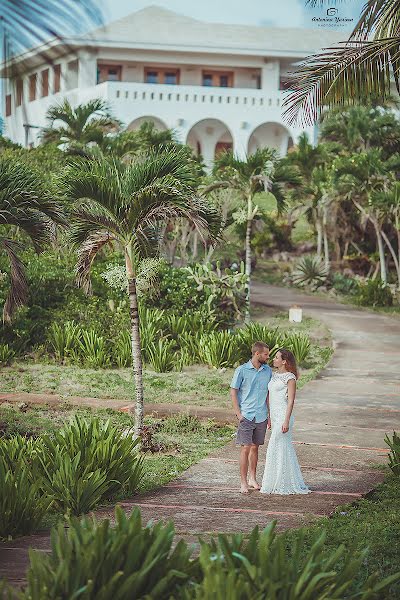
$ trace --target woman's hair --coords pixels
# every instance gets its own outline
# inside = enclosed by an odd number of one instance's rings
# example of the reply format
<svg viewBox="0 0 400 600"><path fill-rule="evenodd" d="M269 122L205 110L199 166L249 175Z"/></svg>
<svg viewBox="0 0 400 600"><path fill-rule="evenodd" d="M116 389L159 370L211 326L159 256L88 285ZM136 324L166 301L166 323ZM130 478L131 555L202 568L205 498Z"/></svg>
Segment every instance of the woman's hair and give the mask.
<svg viewBox="0 0 400 600"><path fill-rule="evenodd" d="M284 360L286 364L286 366L285 364L287 370L295 375L296 379L298 378L298 371L297 367L296 360L293 354L290 350L283 348L278 350L281 354L282 360Z"/></svg>

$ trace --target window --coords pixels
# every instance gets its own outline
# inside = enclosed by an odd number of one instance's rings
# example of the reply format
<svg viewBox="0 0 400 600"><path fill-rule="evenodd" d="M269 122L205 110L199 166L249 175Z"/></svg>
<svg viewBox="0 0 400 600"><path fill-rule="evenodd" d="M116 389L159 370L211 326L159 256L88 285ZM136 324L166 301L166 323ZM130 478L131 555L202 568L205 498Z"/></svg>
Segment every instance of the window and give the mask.
<svg viewBox="0 0 400 600"><path fill-rule="evenodd" d="M210 87L233 87L233 72L206 71L204 71L202 78L202 85Z"/></svg>
<svg viewBox="0 0 400 600"><path fill-rule="evenodd" d="M175 85L179 84L180 72L178 69L158 68L145 68L145 82L151 84L158 84Z"/></svg>
<svg viewBox="0 0 400 600"><path fill-rule="evenodd" d="M50 70L46 69L42 71L41 76L41 97L45 97L49 95L49 71Z"/></svg>
<svg viewBox="0 0 400 600"><path fill-rule="evenodd" d="M97 84L102 83L108 81L121 81L121 77L122 69L121 65L113 65L99 64L97 71Z"/></svg>
<svg viewBox="0 0 400 600"><path fill-rule="evenodd" d="M21 105L23 101L23 83L22 79L18 79L16 82L16 106L21 106Z"/></svg>
<svg viewBox="0 0 400 600"><path fill-rule="evenodd" d="M60 91L61 75L61 65L59 64L54 66L53 71L53 75L54 79L53 84L53 93L57 93Z"/></svg>
<svg viewBox="0 0 400 600"><path fill-rule="evenodd" d="M10 116L11 114L11 94L9 94L5 96L5 112L6 116Z"/></svg>
<svg viewBox="0 0 400 600"><path fill-rule="evenodd" d="M29 101L33 101L36 100L36 89L37 79L37 75L36 73L29 76Z"/></svg>

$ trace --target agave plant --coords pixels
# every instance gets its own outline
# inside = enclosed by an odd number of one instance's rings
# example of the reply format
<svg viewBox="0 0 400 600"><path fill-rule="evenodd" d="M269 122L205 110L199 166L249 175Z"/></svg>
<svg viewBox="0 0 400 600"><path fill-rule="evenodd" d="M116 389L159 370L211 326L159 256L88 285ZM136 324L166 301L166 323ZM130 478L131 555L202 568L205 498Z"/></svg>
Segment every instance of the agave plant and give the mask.
<svg viewBox="0 0 400 600"><path fill-rule="evenodd" d="M54 352L55 358L57 362L61 363L72 353L78 349L82 336L82 328L74 321L68 321L63 324L55 323L57 322L51 324L48 334L48 341Z"/></svg>
<svg viewBox="0 0 400 600"><path fill-rule="evenodd" d="M177 366L176 345L175 341L164 338L160 338L157 343L153 342L146 348L148 359L156 373L157 372L168 372L173 370Z"/></svg>
<svg viewBox="0 0 400 600"><path fill-rule="evenodd" d="M326 283L329 274L329 270L323 263L320 257L316 256L304 256L298 264L292 275L292 280L295 285L301 287L309 287L312 289L316 289Z"/></svg>
<svg viewBox="0 0 400 600"><path fill-rule="evenodd" d="M199 344L199 355L202 362L207 365L217 368L233 367L238 361L238 349L236 336L226 331L215 331L210 333L204 334L200 337Z"/></svg>
<svg viewBox="0 0 400 600"><path fill-rule="evenodd" d="M109 351L106 346L106 342L103 336L98 335L95 330L89 330L87 331L83 330L81 340L79 340L79 345L81 358L84 364L90 367L99 368L104 368L108 366L110 361Z"/></svg>

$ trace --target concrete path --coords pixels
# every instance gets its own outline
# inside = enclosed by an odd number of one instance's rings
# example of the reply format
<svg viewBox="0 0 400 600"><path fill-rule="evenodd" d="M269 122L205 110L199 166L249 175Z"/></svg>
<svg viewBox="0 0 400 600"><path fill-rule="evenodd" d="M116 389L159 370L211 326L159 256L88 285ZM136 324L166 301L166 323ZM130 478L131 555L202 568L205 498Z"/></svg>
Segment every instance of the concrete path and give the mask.
<svg viewBox="0 0 400 600"><path fill-rule="evenodd" d="M384 478L377 466L388 462L384 435L400 429L399 365L400 353L400 321L386 316L359 310L327 300L301 294L293 290L254 283L253 299L257 304L287 309L294 303L302 306L305 314L324 321L332 331L336 349L333 359L319 377L301 390L296 401L294 439L304 478L314 493L304 496L265 496L255 491L245 497L238 493L237 448L231 443L187 470L180 478L157 490L121 503L128 512L135 506L141 506L144 519L173 519L178 532L188 540L194 540L196 535L217 532L248 532L256 525L263 527L273 519L277 519L279 530L300 526L318 517L328 515L339 505L353 501L377 485ZM48 534L40 534L0 545L0 575L7 575L14 583L22 582L27 561L27 545L46 550L49 546ZM263 448L259 465L259 480L262 476L265 453ZM112 516L113 510L98 511L99 517Z"/></svg>

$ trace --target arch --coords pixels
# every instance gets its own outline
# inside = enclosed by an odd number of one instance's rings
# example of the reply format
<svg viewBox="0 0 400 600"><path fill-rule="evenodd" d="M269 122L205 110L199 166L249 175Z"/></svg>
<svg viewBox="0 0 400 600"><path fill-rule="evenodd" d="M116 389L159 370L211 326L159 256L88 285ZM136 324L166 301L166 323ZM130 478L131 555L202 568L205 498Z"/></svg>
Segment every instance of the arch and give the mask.
<svg viewBox="0 0 400 600"><path fill-rule="evenodd" d="M233 137L231 132L226 124L219 120L210 118L202 120L193 125L187 134L186 143L193 149L195 153L202 156L207 167L210 168L215 157L218 153L224 150L228 150L233 148Z"/></svg>
<svg viewBox="0 0 400 600"><path fill-rule="evenodd" d="M167 125L163 121L157 117L151 116L143 116L133 120L128 126L126 130L130 131L139 129L141 125L146 122L150 122L154 124L154 127L158 130L163 131L167 131L168 129Z"/></svg>
<svg viewBox="0 0 400 600"><path fill-rule="evenodd" d="M285 126L280 123L274 122L267 122L260 125L254 129L250 136L248 144L248 153L251 154L257 150L266 147L275 148L279 153L282 156L286 155L289 148L293 146L293 137L290 131Z"/></svg>

